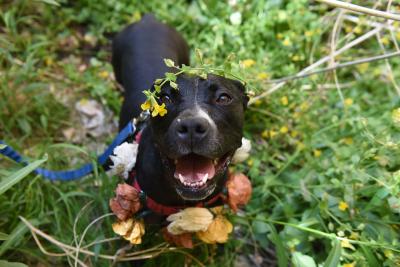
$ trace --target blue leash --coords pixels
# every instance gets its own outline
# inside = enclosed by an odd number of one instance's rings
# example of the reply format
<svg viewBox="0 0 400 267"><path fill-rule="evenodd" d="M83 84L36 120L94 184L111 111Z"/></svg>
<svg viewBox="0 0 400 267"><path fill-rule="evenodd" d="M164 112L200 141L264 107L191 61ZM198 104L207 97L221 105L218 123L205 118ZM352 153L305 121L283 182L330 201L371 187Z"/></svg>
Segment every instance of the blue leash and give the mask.
<svg viewBox="0 0 400 267"><path fill-rule="evenodd" d="M94 164L88 163L77 169L61 171L54 171L42 168L36 168L34 172L50 180L54 181L58 180L65 181L75 180L83 177L93 172L94 168ZM107 161L110 155L112 155L114 148L121 144L123 142L129 137L135 134L136 130L135 124L131 121L122 130L116 137L113 141L111 145L104 151L104 153L97 157L97 161L100 165L104 165ZM20 154L11 147L7 145L4 149L0 149L0 154L4 155L9 158L13 160L26 166L29 164ZM6 144L0 139L0 144Z"/></svg>

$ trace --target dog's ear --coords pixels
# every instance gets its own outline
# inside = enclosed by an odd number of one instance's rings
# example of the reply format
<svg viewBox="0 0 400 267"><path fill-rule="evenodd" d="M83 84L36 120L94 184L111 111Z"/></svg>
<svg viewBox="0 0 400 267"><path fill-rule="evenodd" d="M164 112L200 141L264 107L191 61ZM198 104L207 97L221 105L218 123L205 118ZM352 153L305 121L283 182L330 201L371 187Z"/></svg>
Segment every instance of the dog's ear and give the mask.
<svg viewBox="0 0 400 267"><path fill-rule="evenodd" d="M248 94L247 96L245 85L242 82L238 80L233 79L231 80L235 87L239 89L243 94L242 100L244 108L245 109L246 109L248 104L249 98Z"/></svg>

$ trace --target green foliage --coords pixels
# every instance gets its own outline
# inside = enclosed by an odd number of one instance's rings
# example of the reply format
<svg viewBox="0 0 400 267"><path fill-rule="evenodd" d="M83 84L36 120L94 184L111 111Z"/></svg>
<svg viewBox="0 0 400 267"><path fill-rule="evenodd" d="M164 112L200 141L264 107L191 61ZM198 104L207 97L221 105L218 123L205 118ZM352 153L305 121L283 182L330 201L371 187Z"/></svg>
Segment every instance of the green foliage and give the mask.
<svg viewBox="0 0 400 267"><path fill-rule="evenodd" d="M252 156L247 162L234 168L249 175L254 186L253 195L244 215L233 218L240 229L219 254L212 247L200 246L192 251L164 253L146 265L172 266L189 264L182 253L191 253L207 266L231 266L238 255L269 255L277 265L284 266L291 262L295 266L335 266L354 263L358 266L399 266L400 165L399 98L391 79L399 79L399 72L389 73L384 62L375 62L336 71L344 101L339 98L333 74L323 74L290 82L273 94L249 107L246 117L245 136L253 142ZM246 82L250 96L269 89L268 80L292 75L330 53L330 40L337 13L323 5L303 0L223 1L212 0L186 1L79 0L35 1L17 0L0 3L0 137L17 149L37 159L48 153L49 159L43 166L53 169L66 169L89 159L85 147L77 150L72 146L50 146L56 143L67 143L61 130L74 125L74 103L83 98L95 98L117 114L120 106L120 94L116 88L110 63L110 40L113 34L146 13L153 12L157 18L177 28L193 47L191 68L183 66L180 71L203 75L212 72L219 74L229 73ZM99 170L95 175L76 182L52 183L32 174L11 179L16 183L0 194L0 241L0 252L6 260L51 266L69 264L66 257L54 258L43 254L18 216L23 216L42 230L65 244L75 244L91 221L109 212L108 202L117 181ZM356 23L344 20L340 29L338 48L373 28L366 22L374 19L367 17ZM374 37L335 58L342 62L382 53L381 48ZM112 218L107 217L86 233L82 245L116 236L111 231ZM19 173L21 167L6 160L0 160L0 180L2 184ZM98 254L113 254L124 245L114 241L97 244L90 248ZM400 41L398 30L393 32L381 31L381 41L387 51L396 49L393 38ZM149 231L145 243L136 250L145 249L161 242L162 238ZM93 256L88 264L95 266L109 266L111 262ZM168 74L157 83L175 83L176 75ZM63 253L57 246L41 240L48 251ZM393 70L399 69L400 59L389 60ZM351 1L364 6L372 6L377 1ZM111 137L96 140L98 144L108 142ZM274 256L266 254L272 247ZM90 207L80 211L91 200Z"/></svg>

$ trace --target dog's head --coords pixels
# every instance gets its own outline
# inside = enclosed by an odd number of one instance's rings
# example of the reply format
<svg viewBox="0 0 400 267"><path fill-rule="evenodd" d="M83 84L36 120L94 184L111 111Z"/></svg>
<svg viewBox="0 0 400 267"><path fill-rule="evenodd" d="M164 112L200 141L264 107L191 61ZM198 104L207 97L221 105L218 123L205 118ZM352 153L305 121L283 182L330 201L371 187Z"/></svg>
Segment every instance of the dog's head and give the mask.
<svg viewBox="0 0 400 267"><path fill-rule="evenodd" d="M248 99L245 93L245 89L241 82L215 75L208 75L207 79L203 79L197 76L180 75L177 80L178 90L165 85L159 97L160 104L165 103L168 113L162 117L156 116L149 121L154 137L155 144L158 148L163 159L166 177L174 186L178 194L185 200L203 200L212 194L217 186L224 182L226 169L234 153L241 145L244 112Z"/></svg>

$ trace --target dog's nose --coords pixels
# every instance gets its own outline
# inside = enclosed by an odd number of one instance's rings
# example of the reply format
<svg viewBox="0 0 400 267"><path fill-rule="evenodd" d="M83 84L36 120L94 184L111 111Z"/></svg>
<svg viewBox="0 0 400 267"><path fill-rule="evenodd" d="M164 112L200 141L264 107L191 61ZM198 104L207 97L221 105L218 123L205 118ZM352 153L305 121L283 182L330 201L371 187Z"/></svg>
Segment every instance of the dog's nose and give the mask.
<svg viewBox="0 0 400 267"><path fill-rule="evenodd" d="M176 131L178 136L180 140L198 141L206 137L209 131L210 126L207 120L203 118L187 118L183 119L179 119L177 120Z"/></svg>

